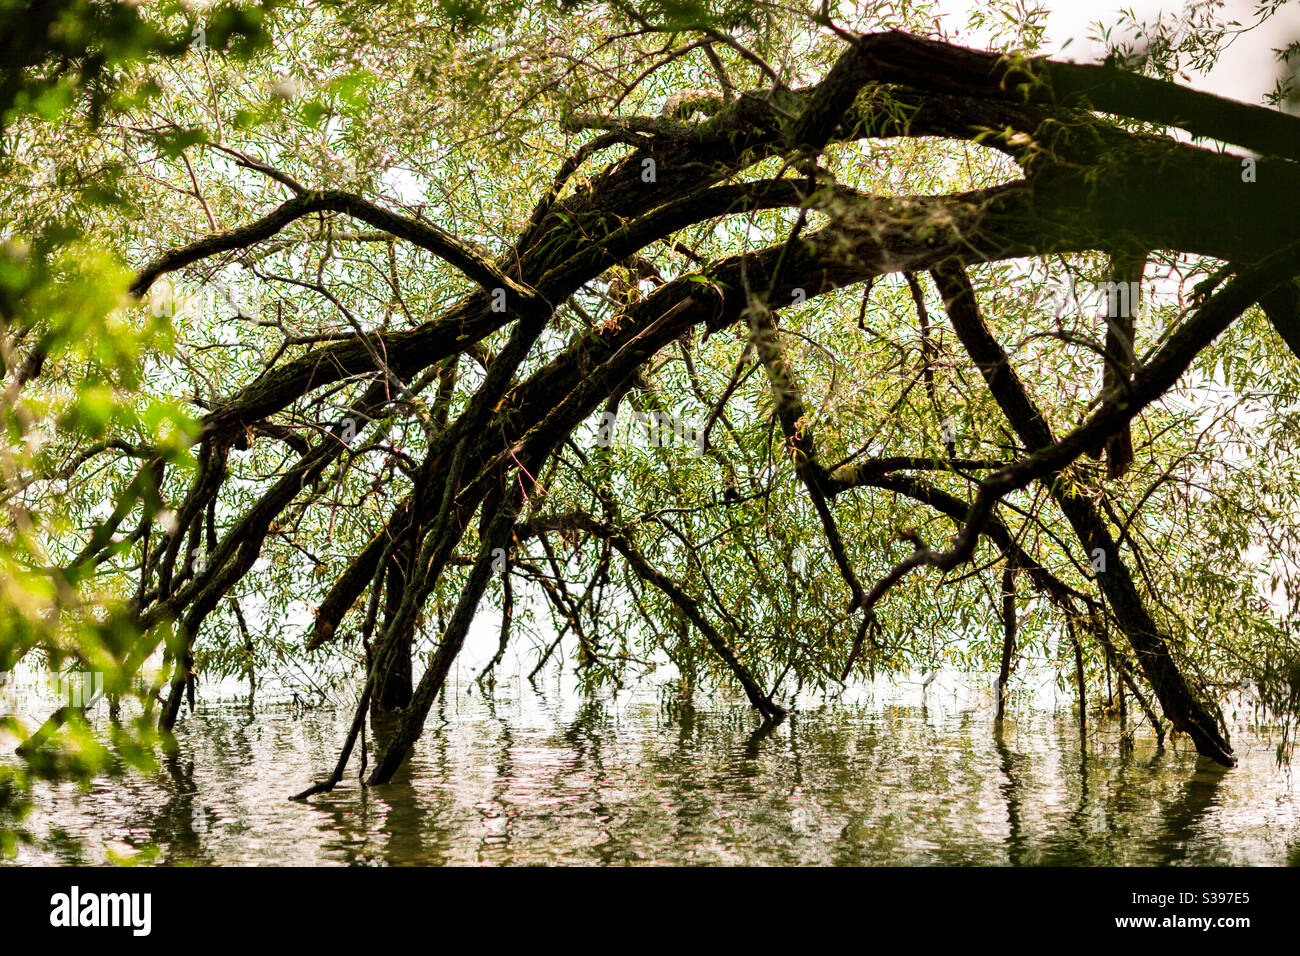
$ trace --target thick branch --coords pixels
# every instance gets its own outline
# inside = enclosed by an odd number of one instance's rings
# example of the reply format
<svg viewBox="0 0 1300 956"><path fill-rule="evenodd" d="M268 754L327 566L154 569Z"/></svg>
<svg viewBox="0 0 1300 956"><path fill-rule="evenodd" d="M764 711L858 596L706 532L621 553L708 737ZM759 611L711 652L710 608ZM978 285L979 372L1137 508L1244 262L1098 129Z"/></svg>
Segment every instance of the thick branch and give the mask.
<svg viewBox="0 0 1300 956"><path fill-rule="evenodd" d="M865 77L941 92L989 96L1020 103L1027 102L1093 109L1161 125L1180 127L1195 135L1241 146L1263 153L1300 160L1300 118L1275 110L1239 102L1143 76L1108 65L1068 63L1041 58L1026 58L969 49L896 31L867 35L858 40L858 62Z"/></svg>

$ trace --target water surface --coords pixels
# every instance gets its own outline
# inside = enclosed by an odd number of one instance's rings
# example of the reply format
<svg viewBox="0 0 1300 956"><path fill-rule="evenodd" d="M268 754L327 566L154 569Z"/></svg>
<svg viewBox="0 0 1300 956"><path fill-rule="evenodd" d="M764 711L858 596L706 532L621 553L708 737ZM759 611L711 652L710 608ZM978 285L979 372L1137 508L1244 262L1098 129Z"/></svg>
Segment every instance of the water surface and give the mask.
<svg viewBox="0 0 1300 956"><path fill-rule="evenodd" d="M22 850L18 862L91 863L139 853L163 863L264 865L541 864L1300 864L1300 800L1289 771L1276 764L1276 735L1242 722L1232 735L1241 766L1226 773L1197 757L1185 740L1160 751L1142 734L1130 753L1119 746L1118 725L1095 720L1085 757L1074 716L1064 703L1016 706L1000 738L994 733L990 694L969 681L944 678L923 694L915 684L875 685L850 702L811 702L781 725L763 730L743 702L701 699L692 708L653 688L594 700L507 680L491 701L464 684L442 699L412 760L392 784L363 790L357 783L355 762L344 785L305 804L286 799L332 767L349 714L343 709L249 708L235 700L202 705L179 728L180 749L153 774L97 782L88 793L70 784L39 789L32 819L41 844Z"/></svg>

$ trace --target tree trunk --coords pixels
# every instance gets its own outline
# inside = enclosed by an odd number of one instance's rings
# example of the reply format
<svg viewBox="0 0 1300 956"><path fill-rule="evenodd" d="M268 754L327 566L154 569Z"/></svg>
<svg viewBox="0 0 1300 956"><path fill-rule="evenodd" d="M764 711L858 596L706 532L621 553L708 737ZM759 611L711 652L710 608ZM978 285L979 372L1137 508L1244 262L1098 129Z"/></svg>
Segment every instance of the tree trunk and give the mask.
<svg viewBox="0 0 1300 956"><path fill-rule="evenodd" d="M400 633L394 636L396 644L387 664L377 675L370 706L372 717L379 717L409 706L413 690L412 651L417 622L413 618L406 622ZM396 616L406 584L409 571L410 548L408 544L390 557L385 578L385 618L382 633L387 633Z"/></svg>
<svg viewBox="0 0 1300 956"><path fill-rule="evenodd" d="M1044 485L1062 510L1088 555L1102 554L1104 570L1097 573L1097 581L1136 656L1137 662L1173 725L1191 737L1199 753L1229 767L1236 764L1230 744L1209 709L1196 698L1176 664L1166 642L1144 604L1101 513L1091 499L1078 494L1058 471L1043 478ZM1028 394L1002 348L982 320L971 284L960 266L945 264L931 271L957 335L986 380L995 400L1025 446L1032 452L1054 443L1049 425Z"/></svg>
<svg viewBox="0 0 1300 956"><path fill-rule="evenodd" d="M998 674L996 720L1000 722L1004 717L1008 683L1015 651L1017 623L1015 601L1016 596L1015 583L1016 566L1009 558L1002 579L1002 615L1004 630L1004 637L1000 669Z"/></svg>

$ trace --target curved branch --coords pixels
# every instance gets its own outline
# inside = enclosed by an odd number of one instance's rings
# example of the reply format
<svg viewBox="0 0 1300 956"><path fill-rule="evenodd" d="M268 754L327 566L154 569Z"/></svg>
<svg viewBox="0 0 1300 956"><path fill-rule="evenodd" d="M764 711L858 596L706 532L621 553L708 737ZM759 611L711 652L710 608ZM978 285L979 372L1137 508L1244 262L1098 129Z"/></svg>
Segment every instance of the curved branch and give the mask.
<svg viewBox="0 0 1300 956"><path fill-rule="evenodd" d="M390 212L351 193L330 190L306 192L287 201L255 222L206 237L162 256L142 270L128 290L135 296L142 297L159 276L220 253L247 247L272 236L293 222L315 212L328 211L344 213L434 253L486 289L503 288L529 305L550 307L548 303L534 290L510 278L475 248L440 228Z"/></svg>

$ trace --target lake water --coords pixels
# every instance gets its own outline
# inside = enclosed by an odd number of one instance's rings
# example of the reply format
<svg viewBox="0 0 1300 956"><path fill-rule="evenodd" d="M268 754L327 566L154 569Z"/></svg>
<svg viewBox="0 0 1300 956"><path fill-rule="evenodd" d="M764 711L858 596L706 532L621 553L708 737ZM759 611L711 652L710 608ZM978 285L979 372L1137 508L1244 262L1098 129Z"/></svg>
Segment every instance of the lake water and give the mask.
<svg viewBox="0 0 1300 956"><path fill-rule="evenodd" d="M298 804L287 798L332 767L349 714L343 709L250 708L234 700L203 705L179 727L180 749L153 774L97 782L88 793L71 784L40 788L31 820L40 844L20 851L19 863L91 863L130 857L167 863L248 864L1300 864L1300 797L1289 769L1278 767L1270 728L1234 727L1240 766L1226 773L1197 757L1184 739L1162 752L1140 734L1132 753L1121 753L1116 723L1090 728L1089 755L1082 756L1077 725L1064 698L1016 706L1000 740L994 735L991 693L979 682L944 676L923 693L915 683L875 684L848 700L804 702L805 709L766 733L743 702L702 699L691 709L654 688L591 700L558 686L535 691L522 680L504 681L491 701L466 684L443 697L410 764L392 784L363 790L354 773L335 792Z"/></svg>

